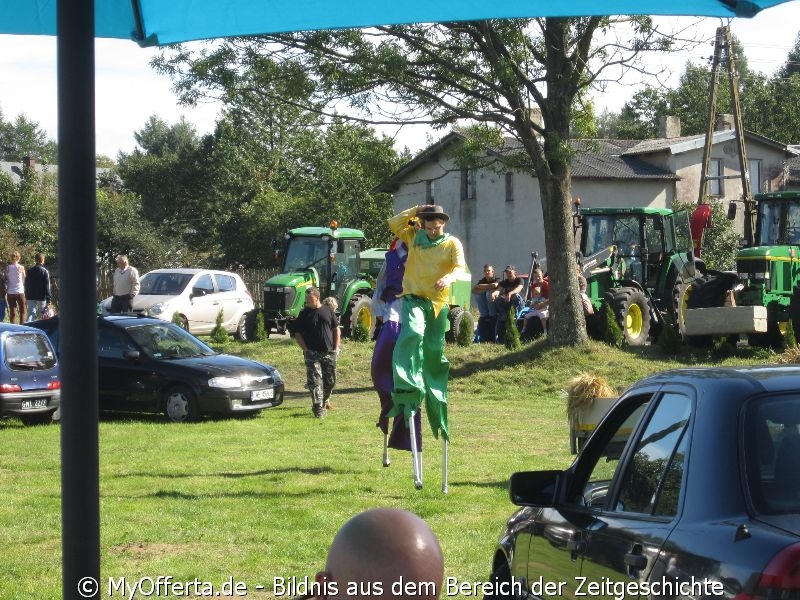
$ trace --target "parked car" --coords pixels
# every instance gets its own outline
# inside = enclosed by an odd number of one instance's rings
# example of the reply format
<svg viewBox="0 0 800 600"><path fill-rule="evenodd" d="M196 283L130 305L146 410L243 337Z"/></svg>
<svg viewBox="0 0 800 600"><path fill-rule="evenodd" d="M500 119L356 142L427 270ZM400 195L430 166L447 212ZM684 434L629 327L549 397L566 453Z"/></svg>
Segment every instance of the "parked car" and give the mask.
<svg viewBox="0 0 800 600"><path fill-rule="evenodd" d="M41 331L27 326L0 323L0 415L15 415L26 425L30 425L50 422L60 403L60 382L58 361L50 341Z"/></svg>
<svg viewBox="0 0 800 600"><path fill-rule="evenodd" d="M241 339L247 339L247 319L254 307L252 296L238 274L229 272L203 269L159 269L147 273L142 277L139 294L132 301L132 312L172 322L176 315L184 329L195 335L209 334L214 329L219 311L223 311L222 324L226 331ZM110 314L111 297L101 302L102 314Z"/></svg>
<svg viewBox="0 0 800 600"><path fill-rule="evenodd" d="M522 507L509 518L494 555L492 584L487 597L577 598L583 596L622 598L797 598L800 586L800 367L766 367L677 370L648 377L628 389L606 414L569 469L513 473L510 482L511 502Z"/></svg>
<svg viewBox="0 0 800 600"><path fill-rule="evenodd" d="M252 415L266 408L277 406L283 402L284 384L279 372L273 367L255 361L218 353L175 324L143 316L115 315L98 318L98 337L97 346L100 408L104 410L129 410L143 412L164 412L172 422L194 421L201 415L215 414L232 415ZM31 322L31 326L46 332L55 347L59 348L59 316L48 320Z"/></svg>

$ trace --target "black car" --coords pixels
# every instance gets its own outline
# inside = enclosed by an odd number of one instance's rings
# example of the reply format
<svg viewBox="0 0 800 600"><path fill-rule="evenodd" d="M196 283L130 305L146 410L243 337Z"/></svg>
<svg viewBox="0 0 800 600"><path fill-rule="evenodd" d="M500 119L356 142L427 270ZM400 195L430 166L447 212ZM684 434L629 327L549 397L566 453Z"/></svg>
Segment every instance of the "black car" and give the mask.
<svg viewBox="0 0 800 600"><path fill-rule="evenodd" d="M510 479L511 501L521 507L508 521L493 559L492 587L486 589L488 597L579 598L583 597L630 598L735 598L743 600L800 598L800 367L753 367L749 368L676 370L652 376L630 387L610 409L571 466L564 471L515 472Z"/></svg>
<svg viewBox="0 0 800 600"><path fill-rule="evenodd" d="M253 414L263 409L280 405L283 401L284 384L278 371L272 367L250 360L218 353L175 324L152 318L128 316L98 317L98 359L100 408L107 410L128 410L148 412L164 412L169 419L176 422L193 421L201 415L212 414L240 415ZM59 319L55 318L29 323L46 332L55 347L59 349Z"/></svg>

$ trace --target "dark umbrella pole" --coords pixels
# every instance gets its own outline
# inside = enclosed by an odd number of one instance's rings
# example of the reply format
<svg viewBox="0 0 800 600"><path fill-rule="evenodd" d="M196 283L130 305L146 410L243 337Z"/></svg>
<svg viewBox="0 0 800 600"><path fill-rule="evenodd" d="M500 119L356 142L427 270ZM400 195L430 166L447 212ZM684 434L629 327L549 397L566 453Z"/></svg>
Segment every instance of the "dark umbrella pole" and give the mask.
<svg viewBox="0 0 800 600"><path fill-rule="evenodd" d="M95 276L96 236L94 52L94 0L58 0L57 5L58 29L57 52L58 73L59 205L58 261L61 289L60 303L61 429L62 595L63 599L94 598L100 595L100 525L97 370L96 351L96 287Z"/></svg>

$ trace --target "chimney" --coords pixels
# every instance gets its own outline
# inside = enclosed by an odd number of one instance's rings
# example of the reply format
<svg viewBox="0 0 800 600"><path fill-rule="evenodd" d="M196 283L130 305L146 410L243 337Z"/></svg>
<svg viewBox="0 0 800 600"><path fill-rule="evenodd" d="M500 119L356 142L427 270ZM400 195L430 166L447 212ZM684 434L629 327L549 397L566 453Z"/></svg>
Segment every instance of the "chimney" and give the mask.
<svg viewBox="0 0 800 600"><path fill-rule="evenodd" d="M659 123L659 138L670 139L681 137L681 128L680 117L676 116L661 116Z"/></svg>
<svg viewBox="0 0 800 600"><path fill-rule="evenodd" d="M732 114L718 114L716 122L716 131L725 131L734 129L734 118Z"/></svg>
<svg viewBox="0 0 800 600"><path fill-rule="evenodd" d="M36 165L36 158L33 156L29 154L29 155L24 156L22 160L23 166L25 168L27 168L34 169Z"/></svg>

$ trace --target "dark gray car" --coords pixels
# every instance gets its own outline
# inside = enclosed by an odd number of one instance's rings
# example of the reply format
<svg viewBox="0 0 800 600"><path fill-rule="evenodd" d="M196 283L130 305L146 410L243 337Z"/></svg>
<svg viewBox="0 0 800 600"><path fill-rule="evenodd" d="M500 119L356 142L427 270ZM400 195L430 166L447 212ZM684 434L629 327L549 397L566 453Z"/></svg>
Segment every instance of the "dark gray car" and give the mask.
<svg viewBox="0 0 800 600"><path fill-rule="evenodd" d="M617 600L642 597L679 598L720 597L744 599L800 598L800 367L757 367L736 369L699 369L670 371L644 379L627 390L607 414L572 465L565 470L513 473L510 483L511 502L523 507L512 515L503 531L493 561L493 585L487 597L581 598L604 597Z"/></svg>

